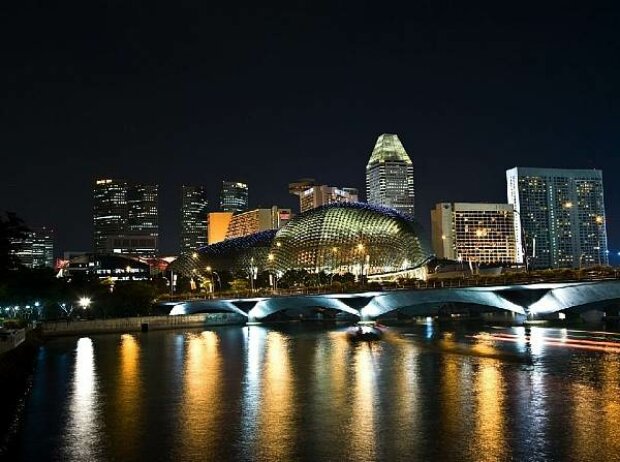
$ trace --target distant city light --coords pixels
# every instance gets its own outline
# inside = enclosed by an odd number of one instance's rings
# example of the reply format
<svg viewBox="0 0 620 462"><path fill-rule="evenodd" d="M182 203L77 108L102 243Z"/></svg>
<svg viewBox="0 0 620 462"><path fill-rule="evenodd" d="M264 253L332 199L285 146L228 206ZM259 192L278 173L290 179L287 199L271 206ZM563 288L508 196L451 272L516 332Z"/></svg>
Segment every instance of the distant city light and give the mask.
<svg viewBox="0 0 620 462"><path fill-rule="evenodd" d="M81 297L78 301L78 305L84 309L86 309L90 306L91 302L91 299L88 297Z"/></svg>

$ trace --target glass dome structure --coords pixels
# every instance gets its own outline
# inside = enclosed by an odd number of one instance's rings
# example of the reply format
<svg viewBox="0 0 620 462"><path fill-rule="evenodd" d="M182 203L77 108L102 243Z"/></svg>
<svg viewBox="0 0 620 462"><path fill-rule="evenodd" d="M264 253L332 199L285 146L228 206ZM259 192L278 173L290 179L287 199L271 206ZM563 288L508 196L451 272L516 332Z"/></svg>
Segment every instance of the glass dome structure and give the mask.
<svg viewBox="0 0 620 462"><path fill-rule="evenodd" d="M341 203L327 205L307 211L297 216L278 231L272 244L269 256L269 266L274 270L284 272L290 269L303 269L313 272L325 271L329 273L349 272L360 275L368 275L388 273L415 269L427 262L432 253L419 225L410 217L400 213L393 209L362 203Z"/></svg>

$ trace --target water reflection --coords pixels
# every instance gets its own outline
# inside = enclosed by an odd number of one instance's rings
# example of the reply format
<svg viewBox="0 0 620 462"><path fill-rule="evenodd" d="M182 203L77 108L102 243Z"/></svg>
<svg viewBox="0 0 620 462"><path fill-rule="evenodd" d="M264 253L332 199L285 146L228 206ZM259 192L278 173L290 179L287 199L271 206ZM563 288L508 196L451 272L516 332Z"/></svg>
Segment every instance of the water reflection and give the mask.
<svg viewBox="0 0 620 462"><path fill-rule="evenodd" d="M187 341L187 349L185 361L183 401L181 405L181 410L179 430L183 433L179 457L190 460L202 460L216 453L219 439L225 430L218 425L222 409L220 396L221 364L221 355L218 350L219 344L219 339L216 333L211 331L206 331L199 334L189 334Z"/></svg>
<svg viewBox="0 0 620 462"><path fill-rule="evenodd" d="M242 442L245 452L244 457L249 459L253 451L252 449L256 442L258 431L258 419L260 404L261 377L264 352L264 345L266 333L264 328L257 326L246 326L243 330L246 348L245 355L246 359L244 380L242 398Z"/></svg>
<svg viewBox="0 0 620 462"><path fill-rule="evenodd" d="M93 343L90 338L81 338L77 341L74 371L73 384L69 406L68 420L65 431L64 459L80 461L91 460L98 460L100 456L100 433L98 413L98 405L97 376L95 366Z"/></svg>
<svg viewBox="0 0 620 462"><path fill-rule="evenodd" d="M356 346L353 358L352 371L354 381L352 385L352 402L350 432L351 453L356 455L358 460L376 460L376 433L375 428L376 394L376 382L377 366L375 362L373 345L363 343Z"/></svg>
<svg viewBox="0 0 620 462"><path fill-rule="evenodd" d="M397 438L395 442L396 448L396 454L408 454L413 456L419 452L418 445L420 441L420 392L418 358L419 352L407 342L397 341L396 345L398 356L395 365L395 388L393 394L395 401L395 407L394 418L390 424L391 427L408 436L407 438Z"/></svg>
<svg viewBox="0 0 620 462"><path fill-rule="evenodd" d="M597 340L584 334L536 327L526 334L524 329L490 329L483 335L476 329L426 325L396 328L379 343L351 344L339 329L327 330L301 326L278 331L257 325L236 330L150 332L142 335L101 335L92 340L57 339L46 343L39 358L31 397L26 405L19 454L9 460L300 460L617 460L620 449L620 363L618 354L572 348L570 340Z"/></svg>
<svg viewBox="0 0 620 462"><path fill-rule="evenodd" d="M620 367L617 356L608 354L602 356L599 363L593 366L600 370L601 383L574 383L571 389L573 405L573 416L571 420L573 431L573 451L579 460L602 460L600 450L602 446L611 454L620 454L620 430L618 424L620 416L620 404L619 399L620 393Z"/></svg>
<svg viewBox="0 0 620 462"><path fill-rule="evenodd" d="M296 428L294 424L295 414L295 393L290 361L287 338L281 333L272 331L267 334L265 349L265 359L263 375L264 385L262 389L259 413L259 419L258 452L263 460L291 460L296 436Z"/></svg>
<svg viewBox="0 0 620 462"><path fill-rule="evenodd" d="M503 383L499 361L485 358L480 360L479 369L476 374L474 388L476 400L475 431L475 436L473 440L474 454L478 460L485 461L506 460L506 445L505 410L503 405L505 398L505 387Z"/></svg>

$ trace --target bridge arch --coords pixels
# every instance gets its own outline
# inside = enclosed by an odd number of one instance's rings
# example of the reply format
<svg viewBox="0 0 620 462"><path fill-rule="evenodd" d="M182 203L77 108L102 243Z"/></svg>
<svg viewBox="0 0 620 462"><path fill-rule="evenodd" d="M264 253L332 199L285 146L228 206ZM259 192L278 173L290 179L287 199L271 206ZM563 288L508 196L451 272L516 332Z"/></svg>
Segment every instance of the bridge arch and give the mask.
<svg viewBox="0 0 620 462"><path fill-rule="evenodd" d="M476 291L464 289L456 290L437 289L436 290L390 292L380 293L371 300L361 311L362 319L374 319L387 313L399 310L406 310L421 315L429 313L428 306L452 303L460 303L486 306L509 311L519 314L525 314L524 308L507 300L500 295L490 290L480 290Z"/></svg>
<svg viewBox="0 0 620 462"><path fill-rule="evenodd" d="M360 311L353 308L348 305L341 299L336 296L322 295L324 296L300 296L276 297L259 301L248 313L249 321L261 320L274 313L293 308L302 310L304 309L319 308L330 309L345 312L355 316L360 317Z"/></svg>
<svg viewBox="0 0 620 462"><path fill-rule="evenodd" d="M537 301L527 307L528 313L532 315L540 315L549 314L574 308L587 309L588 305L600 306L601 302L610 302L616 300L620 301L620 283L617 281L600 281L575 284L563 284L553 288Z"/></svg>

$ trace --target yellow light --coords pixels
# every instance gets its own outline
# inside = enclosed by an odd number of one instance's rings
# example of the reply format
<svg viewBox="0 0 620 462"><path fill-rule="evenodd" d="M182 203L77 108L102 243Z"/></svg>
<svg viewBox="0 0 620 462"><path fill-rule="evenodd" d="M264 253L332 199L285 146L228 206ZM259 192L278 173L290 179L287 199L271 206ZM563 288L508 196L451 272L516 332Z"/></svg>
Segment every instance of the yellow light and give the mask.
<svg viewBox="0 0 620 462"><path fill-rule="evenodd" d="M192 255L192 258L196 259L197 257L198 259L198 255L195 251Z"/></svg>
<svg viewBox="0 0 620 462"><path fill-rule="evenodd" d="M213 269L209 266L207 266L206 269L207 272L211 272L212 270Z"/></svg>
<svg viewBox="0 0 620 462"><path fill-rule="evenodd" d="M271 252L269 255L268 253L268 259L269 261L273 261L274 260L274 256Z"/></svg>
<svg viewBox="0 0 620 462"><path fill-rule="evenodd" d="M361 243L357 245L357 249L361 251L364 249L364 245Z"/></svg>
<svg viewBox="0 0 620 462"><path fill-rule="evenodd" d="M569 201L565 203L564 206L566 208L571 208L573 207L573 203Z"/></svg>
<svg viewBox="0 0 620 462"><path fill-rule="evenodd" d="M597 224L602 224L603 222L604 221L602 216L597 216L596 219L595 218Z"/></svg>

